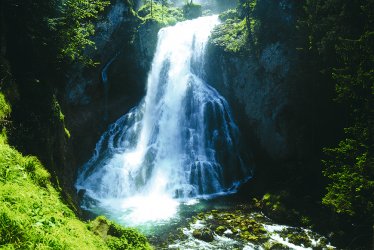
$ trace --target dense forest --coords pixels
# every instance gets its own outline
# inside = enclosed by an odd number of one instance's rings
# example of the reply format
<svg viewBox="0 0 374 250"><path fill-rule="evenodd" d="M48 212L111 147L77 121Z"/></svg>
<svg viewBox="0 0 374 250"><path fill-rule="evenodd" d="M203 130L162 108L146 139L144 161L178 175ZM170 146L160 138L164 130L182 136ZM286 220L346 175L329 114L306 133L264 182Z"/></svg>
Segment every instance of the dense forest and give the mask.
<svg viewBox="0 0 374 250"><path fill-rule="evenodd" d="M251 198L251 206L280 222L310 228L325 235L337 249L371 249L374 244L374 166L373 149L374 107L374 0L317 0L295 1L290 0L188 1L179 3L161 0L138 1L134 0L2 0L0 4L0 125L0 249L151 249L146 237L134 230L122 227L102 216L85 223L79 204L79 195L74 188L77 169L86 160L98 137L110 123L118 117L117 111L97 110L94 106L72 103L67 99L73 73L77 71L97 82L105 65L112 56L105 55L118 47L123 51L115 56L123 61L116 67L124 69L118 81L128 81L121 85L112 87L110 94L115 97L125 91L130 98L108 105L109 109L125 104L130 106L140 100L146 77L157 41L157 31L163 27L203 15L218 13L221 23L211 32L209 53L231 59L261 61L263 52L269 44L280 44L286 46L292 67L287 83L290 90L296 97L295 124L301 124L290 138L297 138L296 131L299 127L304 140L308 140L307 146L295 139L290 141L307 152L285 157L281 160L268 157L263 145L254 150L255 169L253 178L238 193ZM124 5L124 17L119 29L122 35L111 34L104 45L95 35L108 29L97 25L110 15L110 8L117 4ZM104 99L105 88L91 85L84 90L92 96L91 102ZM92 130L81 125L94 123L90 139L83 139L79 131ZM234 113L240 121L241 111L238 105L233 105ZM244 132L244 138L256 137L255 132ZM79 117L82 110L95 118ZM257 72L260 78L267 74L265 68ZM139 48L150 47L146 54L138 52Z"/></svg>

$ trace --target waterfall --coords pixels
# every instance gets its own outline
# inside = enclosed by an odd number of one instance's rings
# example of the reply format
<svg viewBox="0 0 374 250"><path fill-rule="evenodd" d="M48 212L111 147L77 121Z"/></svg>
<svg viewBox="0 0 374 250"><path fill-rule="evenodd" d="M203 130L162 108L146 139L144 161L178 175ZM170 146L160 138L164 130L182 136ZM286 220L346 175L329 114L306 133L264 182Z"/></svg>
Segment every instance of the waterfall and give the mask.
<svg viewBox="0 0 374 250"><path fill-rule="evenodd" d="M161 29L158 34L158 43L147 82L147 93L142 102L110 126L97 143L93 157L83 166L76 183L77 190L85 190L85 206L128 208L136 203L144 206L141 197L146 197L155 203L163 203L163 209L169 209L174 206L176 200L185 200L189 198L207 197L234 192L239 184L250 177L250 170L243 162L239 153L239 131L233 120L230 109L225 99L213 88L204 81L204 60L205 48L211 31L218 22L217 15L181 22L174 26ZM161 202L161 198L167 198L168 202ZM151 216L156 216L153 208Z"/></svg>

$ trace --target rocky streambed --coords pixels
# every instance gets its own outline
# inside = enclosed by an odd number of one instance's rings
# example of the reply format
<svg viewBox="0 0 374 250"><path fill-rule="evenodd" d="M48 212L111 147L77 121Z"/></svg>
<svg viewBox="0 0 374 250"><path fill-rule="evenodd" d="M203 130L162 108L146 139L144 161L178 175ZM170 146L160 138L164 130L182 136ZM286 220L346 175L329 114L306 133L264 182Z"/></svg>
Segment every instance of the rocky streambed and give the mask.
<svg viewBox="0 0 374 250"><path fill-rule="evenodd" d="M249 207L245 205L239 205L231 209L213 210L199 213L186 220L185 225L178 228L169 234L168 240L160 244L156 245L156 249L336 249L328 243L328 239L308 229L276 224L270 219L260 212L251 212Z"/></svg>

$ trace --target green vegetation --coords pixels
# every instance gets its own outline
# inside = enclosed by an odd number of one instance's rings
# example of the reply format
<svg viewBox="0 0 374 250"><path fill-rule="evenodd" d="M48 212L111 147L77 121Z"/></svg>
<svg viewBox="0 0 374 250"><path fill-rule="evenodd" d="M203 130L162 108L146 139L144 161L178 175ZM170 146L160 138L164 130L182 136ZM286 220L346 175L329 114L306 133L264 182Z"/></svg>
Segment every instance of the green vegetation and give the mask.
<svg viewBox="0 0 374 250"><path fill-rule="evenodd" d="M59 103L58 102L57 98L54 96L53 95L52 104L52 111L53 115L52 122L57 122L63 126L64 132L67 138L68 140L71 136L69 131L66 127L65 122L65 118L64 114L63 114Z"/></svg>
<svg viewBox="0 0 374 250"><path fill-rule="evenodd" d="M88 224L79 221L69 207L61 201L60 194L51 184L50 175L37 158L32 156L24 156L7 144L5 128L3 128L0 138L0 247L10 249L151 249L146 238L134 230L124 228L100 217ZM4 96L0 94L1 107L0 112L0 117L8 117L10 110L9 104L5 101ZM107 225L107 233L99 230L103 224Z"/></svg>
<svg viewBox="0 0 374 250"><path fill-rule="evenodd" d="M290 58L296 61L297 73L290 80L295 88L302 88L307 91L311 103L304 103L305 109L309 109L313 118L311 130L315 141L315 159L292 164L286 164L282 172L285 184L278 184L285 190L289 190L294 199L303 199L299 203L289 198L287 203L300 208L305 199L315 209L323 208L318 212L312 210L311 214L324 213L325 205L335 214L324 226L335 232L334 236L336 241L343 246L352 245L368 248L371 243L372 227L374 223L374 159L373 152L374 132L374 111L373 107L374 91L374 0L337 1L311 0L298 2L292 1L241 0L236 10L230 10L219 15L223 23L214 30L211 39L212 44L235 56L252 55L258 58L265 47L273 43L278 43L288 47L291 52ZM266 195L257 203L272 216L278 217L285 214L284 199L278 199L277 195ZM305 225L312 224L314 220L309 216L297 216L300 223ZM313 180L314 190L308 190L307 186L312 184L309 180Z"/></svg>
<svg viewBox="0 0 374 250"><path fill-rule="evenodd" d="M10 114L11 110L11 109L10 105L6 102L5 97L1 92L0 94L0 122L6 118Z"/></svg>
<svg viewBox="0 0 374 250"><path fill-rule="evenodd" d="M319 223L325 227L320 230L332 232L332 238L343 247L350 246L366 249L370 245L374 215L373 100L374 90L374 0L318 0L296 1L240 0L237 8L220 14L221 24L214 29L211 38L211 43L224 51L226 55L259 58L263 49L270 44L279 43L289 48L295 68L290 85L310 93L305 113L311 112L310 124L323 132L311 135L317 146L312 149L317 160L308 158L288 165L275 166L283 176L276 175L279 186L273 185L277 191L265 190L254 202L256 208L277 219L309 227L315 227ZM94 22L111 2L107 0L24 0L20 1L4 0L0 4L1 29L0 38L0 231L0 246L9 249L81 249L145 249L150 248L145 238L133 230L120 227L102 217L87 224L78 220L73 213L61 200L62 195L56 189L59 177L64 174L63 164L64 150L71 135L67 128L63 112L64 102L58 99L65 87L66 73L73 63L77 63L84 67L95 66L95 61L88 52L96 47L91 37L95 32ZM208 241L213 240L213 234L222 235L229 228L238 239L261 244L267 249L280 249L285 247L280 244L268 241L269 235L260 223L266 218L257 218L234 211L219 213L212 211L197 217L211 222L211 227L193 232L194 237ZM201 15L201 6L188 1L183 9L174 7L163 0L156 2L149 0L136 12L143 24L154 23L159 28ZM310 245L305 233L287 229L282 232L284 237L299 244ZM291 208L315 210L305 215ZM131 1L125 1L133 14ZM328 123L334 123L333 129L327 129ZM319 217L320 213L326 213L327 217ZM38 158L24 155L36 154ZM11 100L11 106L5 99Z"/></svg>
<svg viewBox="0 0 374 250"><path fill-rule="evenodd" d="M58 175L61 179L64 156L63 156L70 133L64 121L60 105L64 103L60 98L65 88L66 73L72 65L78 64L82 67L90 67L95 64L95 60L90 57L90 50L94 49L93 37L94 31L94 23L110 2L105 0L59 0L47 1L39 0L9 1L1 1L1 29L0 42L1 52L0 57L1 91L8 96L12 106L11 121L6 121L9 125L9 142L23 153L36 155L53 174L52 179L55 183Z"/></svg>
<svg viewBox="0 0 374 250"><path fill-rule="evenodd" d="M297 228L286 228L281 231L280 235L284 240L288 239L289 242L296 245L301 245L306 248L308 248L312 247L312 243L308 235L304 230Z"/></svg>
<svg viewBox="0 0 374 250"><path fill-rule="evenodd" d="M318 234L301 228L285 227L273 230L271 229L274 225L270 219L258 212L254 212L255 208L247 204L244 205L238 205L228 210L213 210L205 212L201 212L192 218L187 227L191 229L193 237L199 240L205 241L214 246L216 242L220 242L219 236L223 236L232 239L236 242L234 249L240 249L249 243L264 249L291 249L276 240L279 237L298 246L310 247L314 249L328 249L328 243L326 239ZM168 242L183 242L187 235L177 236L173 231L171 238L170 236ZM180 227L177 231L181 231Z"/></svg>
<svg viewBox="0 0 374 250"><path fill-rule="evenodd" d="M200 17L202 14L202 6L198 4L194 4L191 0L191 2L187 3L183 6L183 13L185 18L188 19L192 19Z"/></svg>
<svg viewBox="0 0 374 250"><path fill-rule="evenodd" d="M326 158L324 162L325 169L324 174L332 181L327 188L328 192L323 200L325 204L332 206L339 213L344 213L353 216L363 216L374 223L374 178L373 133L369 131L373 129L374 122L373 118L374 112L372 105L374 98L374 31L368 30L354 40L339 38L339 42L336 46L337 53L339 57L339 68L333 71L332 77L335 82L336 96L335 100L345 106L349 113L348 118L349 122L348 126L344 130L345 138L340 141L336 147L332 148L325 148Z"/></svg>
<svg viewBox="0 0 374 250"><path fill-rule="evenodd" d="M242 53L248 50L248 33L246 27L247 27L247 23L246 19L240 19L238 15L236 10L228 10L220 15L221 20L225 21L224 23L216 27L213 31L211 35L211 43L217 46L221 47L227 52L238 53Z"/></svg>
<svg viewBox="0 0 374 250"><path fill-rule="evenodd" d="M67 58L71 61L78 61L90 64L94 63L91 58L84 55L84 50L88 47L94 47L94 43L90 37L96 32L92 22L98 18L98 13L103 11L106 6L110 3L108 0L86 0L80 1L72 0L62 1L62 5L61 13L56 17L49 18L49 22L51 29L57 31L58 36L58 40L63 42L59 46L60 55Z"/></svg>
<svg viewBox="0 0 374 250"><path fill-rule="evenodd" d="M170 5L168 5L162 1L162 3L150 2L148 2L141 7L138 11L139 16L143 22L143 23L154 22L158 23L161 27L166 26L173 25L177 23L178 22L185 20L183 13L183 12L180 8L176 8Z"/></svg>
<svg viewBox="0 0 374 250"><path fill-rule="evenodd" d="M327 187L327 193L323 199L323 203L331 207L336 213L348 215L348 221L361 227L355 231L358 239L355 243L368 244L370 240L370 233L374 220L374 168L373 143L374 139L372 131L374 123L372 103L374 99L374 11L374 1L326 1L310 0L305 5L306 18L301 23L301 28L305 29L309 35L307 41L309 55L313 61L313 69L317 71L320 79L324 79L324 84L331 86L334 91L333 99L344 111L345 124L343 129L344 133L334 146L324 148L323 173L330 181Z"/></svg>
<svg viewBox="0 0 374 250"><path fill-rule="evenodd" d="M0 22L2 31L0 35L0 153L0 248L5 249L151 249L145 237L133 229L124 228L101 217L89 223L85 223L79 220L71 209L62 201L69 195L61 192L58 183L64 172L64 151L71 134L66 127L64 115L58 97L60 91L64 89L65 73L72 63L78 63L84 67L94 65L94 60L86 53L88 48L94 48L92 37L94 30L93 22L99 18L99 14L110 2L103 0L66 0L43 1L27 0L23 1L1 1L0 5L1 17ZM96 221L105 221L109 231L102 235L97 232ZM18 149L26 154L34 154L39 157L21 155ZM48 172L42 165L48 166ZM17 150L9 144L16 146Z"/></svg>
<svg viewBox="0 0 374 250"><path fill-rule="evenodd" d="M262 224L263 222L268 221L261 214L253 213L249 214L243 209L237 209L239 210L227 211L221 211L213 210L209 212L199 214L193 219L198 220L202 220L210 226L199 230L194 230L194 237L208 241L212 241L213 237L209 240L203 238L200 235L204 236L204 232L209 231L209 227L214 228L214 232L218 235L223 235L227 229L228 230L231 231L231 237L247 242L251 242L257 244L263 244L269 240L269 235Z"/></svg>
<svg viewBox="0 0 374 250"><path fill-rule="evenodd" d="M12 31L7 29L9 27L19 27L18 32L25 31L18 39L24 39L29 43L28 39L32 39L33 49L39 51L38 58L43 57L55 66L54 63L64 61L69 63L77 61L86 64L94 64L93 60L83 53L89 47L94 47L94 43L91 38L95 31L93 23L104 9L110 2L106 0L73 0L35 1L27 0L20 3L16 4L11 1L6 1L1 4L4 11L5 17L3 21L8 34L8 38L12 39Z"/></svg>

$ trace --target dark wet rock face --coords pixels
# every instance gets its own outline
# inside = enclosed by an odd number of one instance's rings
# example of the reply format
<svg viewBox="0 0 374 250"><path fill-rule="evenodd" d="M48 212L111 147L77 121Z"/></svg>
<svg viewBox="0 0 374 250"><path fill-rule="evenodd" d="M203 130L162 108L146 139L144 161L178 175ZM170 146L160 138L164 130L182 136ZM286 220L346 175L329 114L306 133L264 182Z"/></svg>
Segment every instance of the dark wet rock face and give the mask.
<svg viewBox="0 0 374 250"><path fill-rule="evenodd" d="M299 75L302 60L293 41L287 38L291 36L295 26L291 1L271 2L264 0L257 2L257 11L259 12L268 5L271 11L258 14L261 21L253 19L254 23L261 23L260 31L254 31L251 38L245 37L246 31L240 29L245 22L238 12L232 11L228 14L222 16L226 21L213 33L207 55L207 80L214 87L227 99L233 110L243 135L255 151L254 154L263 159L269 159L276 162L310 157L314 141L310 138L312 117L310 113L311 105L307 103L310 98L310 92L307 86L303 86L303 81ZM227 40L225 33L232 32L233 37ZM250 39L255 40L251 46ZM230 26L230 22L235 24Z"/></svg>
<svg viewBox="0 0 374 250"><path fill-rule="evenodd" d="M148 31L153 34L142 34L138 29L140 21L134 14L130 1L122 1L118 0L107 9L106 13L96 25L97 29L94 39L97 49L85 51L99 64L93 67L84 67L79 64L73 66L69 74L64 96L63 110L66 115L66 124L71 134L66 173L64 182L66 186L72 187L76 178L77 169L89 158L98 139L108 125L135 106L143 97L145 89L146 75L150 65L152 50L153 43L144 44L138 37L145 35L157 37L157 29Z"/></svg>
<svg viewBox="0 0 374 250"><path fill-rule="evenodd" d="M287 158L289 155L294 154L293 142L290 134L294 128L292 117L294 110L290 88L292 87L287 84L287 78L290 68L290 58L286 55L287 49L279 43L275 43L267 46L263 51L259 60L249 57L245 58L231 55L223 52L216 48L211 48L212 52L209 60L211 67L209 78L209 82L221 92L229 101L234 107L233 109L241 123L240 125L250 131L248 136L255 135L258 141L258 147L264 148L267 154L273 158L278 159Z"/></svg>

